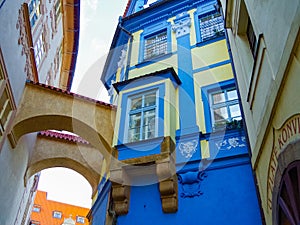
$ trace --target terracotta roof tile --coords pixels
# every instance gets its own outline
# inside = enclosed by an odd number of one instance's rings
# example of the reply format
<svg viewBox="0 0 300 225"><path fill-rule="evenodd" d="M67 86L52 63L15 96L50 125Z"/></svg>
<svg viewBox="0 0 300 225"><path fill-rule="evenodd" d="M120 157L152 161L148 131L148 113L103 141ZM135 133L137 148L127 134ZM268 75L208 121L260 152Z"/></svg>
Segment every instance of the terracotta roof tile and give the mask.
<svg viewBox="0 0 300 225"><path fill-rule="evenodd" d="M61 139L78 143L89 144L89 142L82 138L82 137L74 135L64 133L60 132L50 131L51 130L47 130L45 131L41 131L37 134L39 135L49 137Z"/></svg>
<svg viewBox="0 0 300 225"><path fill-rule="evenodd" d="M131 0L128 0L125 10L123 14L123 18L127 16L126 15L128 12L131 2Z"/></svg>
<svg viewBox="0 0 300 225"><path fill-rule="evenodd" d="M76 220L76 216L79 216L86 217L90 209L82 207L68 204L50 200L47 199L47 192L37 190L36 197L35 196L34 204L40 206L41 210L38 214L38 212L32 212L31 216L31 220L39 221L41 225L61 225L63 222L65 218L69 218L71 216L73 220L77 221ZM57 211L62 212L62 217L61 219L53 218L53 211ZM87 218L85 218L85 225L88 225L89 223Z"/></svg>

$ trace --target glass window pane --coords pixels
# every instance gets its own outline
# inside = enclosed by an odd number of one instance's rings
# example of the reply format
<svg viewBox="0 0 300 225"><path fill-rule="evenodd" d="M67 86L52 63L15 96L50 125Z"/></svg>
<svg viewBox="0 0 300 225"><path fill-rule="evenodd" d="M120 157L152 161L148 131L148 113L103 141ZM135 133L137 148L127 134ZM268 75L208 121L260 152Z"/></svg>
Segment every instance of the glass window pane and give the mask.
<svg viewBox="0 0 300 225"><path fill-rule="evenodd" d="M145 107L155 105L156 103L156 94L154 93L150 94L149 94L145 96L145 105L144 105Z"/></svg>
<svg viewBox="0 0 300 225"><path fill-rule="evenodd" d="M141 96L136 98L135 98L131 100L131 110L133 110L138 109L142 107L142 97Z"/></svg>
<svg viewBox="0 0 300 225"><path fill-rule="evenodd" d="M143 124L144 125L143 130L142 139L146 139L155 137L155 109L151 110L145 111L144 115Z"/></svg>
<svg viewBox="0 0 300 225"><path fill-rule="evenodd" d="M200 29L201 37L202 41L204 41L217 37L224 35L224 28L223 21L222 17L220 13L216 13L200 18L199 21L200 25Z"/></svg>
<svg viewBox="0 0 300 225"><path fill-rule="evenodd" d="M232 118L240 117L241 115L240 108L238 104L233 105L229 106L230 113Z"/></svg>
<svg viewBox="0 0 300 225"><path fill-rule="evenodd" d="M213 110L214 116L214 118L215 122L227 120L228 119L228 115L227 108L225 107L220 107L222 108L218 108Z"/></svg>
<svg viewBox="0 0 300 225"><path fill-rule="evenodd" d="M167 32L162 32L162 33L152 36L146 39L145 38L144 55L144 59L148 59L159 55L166 54L167 52Z"/></svg>
<svg viewBox="0 0 300 225"><path fill-rule="evenodd" d="M231 90L227 91L227 94L228 100L234 100L238 98L236 89Z"/></svg>
<svg viewBox="0 0 300 225"><path fill-rule="evenodd" d="M220 93L213 94L213 104L215 104L225 102L225 96L224 92L220 92Z"/></svg>
<svg viewBox="0 0 300 225"><path fill-rule="evenodd" d="M128 140L131 142L140 140L140 136L141 118L141 113L138 113L130 115L129 122L129 127Z"/></svg>

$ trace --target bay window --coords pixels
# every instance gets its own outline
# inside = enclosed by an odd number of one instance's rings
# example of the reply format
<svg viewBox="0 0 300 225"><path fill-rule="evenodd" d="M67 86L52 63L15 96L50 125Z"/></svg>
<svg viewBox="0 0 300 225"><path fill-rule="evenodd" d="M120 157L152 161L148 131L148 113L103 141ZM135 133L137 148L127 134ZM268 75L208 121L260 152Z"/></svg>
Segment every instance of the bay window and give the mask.
<svg viewBox="0 0 300 225"><path fill-rule="evenodd" d="M128 124L128 142L132 142L142 140L144 140L156 137L157 124L156 120L157 114L157 91L152 91L133 96L129 98L129 110L128 117L129 115Z"/></svg>

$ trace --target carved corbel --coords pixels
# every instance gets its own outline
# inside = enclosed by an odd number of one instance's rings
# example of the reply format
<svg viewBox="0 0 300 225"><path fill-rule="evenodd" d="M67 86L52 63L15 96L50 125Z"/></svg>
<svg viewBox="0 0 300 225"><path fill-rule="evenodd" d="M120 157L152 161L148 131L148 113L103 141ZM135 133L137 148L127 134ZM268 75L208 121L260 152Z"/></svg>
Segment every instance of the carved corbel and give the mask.
<svg viewBox="0 0 300 225"><path fill-rule="evenodd" d="M129 186L116 183L113 183L112 186L112 196L114 207L114 211L115 211L117 215L123 215L128 213L129 202L130 192L130 188Z"/></svg>
<svg viewBox="0 0 300 225"><path fill-rule="evenodd" d="M157 174L157 175L159 179L159 188L162 205L162 208L163 212L168 213L173 213L177 211L178 209L178 182L174 160L170 155L170 158L164 159L163 161L157 162L157 168L156 166Z"/></svg>

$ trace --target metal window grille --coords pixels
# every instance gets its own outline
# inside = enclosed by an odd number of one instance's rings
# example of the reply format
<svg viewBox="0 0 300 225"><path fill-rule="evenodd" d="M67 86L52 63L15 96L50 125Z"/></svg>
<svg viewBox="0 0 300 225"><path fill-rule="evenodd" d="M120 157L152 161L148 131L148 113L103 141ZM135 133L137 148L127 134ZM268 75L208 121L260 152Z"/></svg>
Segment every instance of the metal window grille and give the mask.
<svg viewBox="0 0 300 225"><path fill-rule="evenodd" d="M217 37L224 35L224 28L223 19L220 13L217 13L219 12L203 17L199 18L200 28L201 40L204 41Z"/></svg>
<svg viewBox="0 0 300 225"><path fill-rule="evenodd" d="M144 60L149 59L157 56L162 55L167 53L167 31L160 33L145 39L144 54Z"/></svg>

